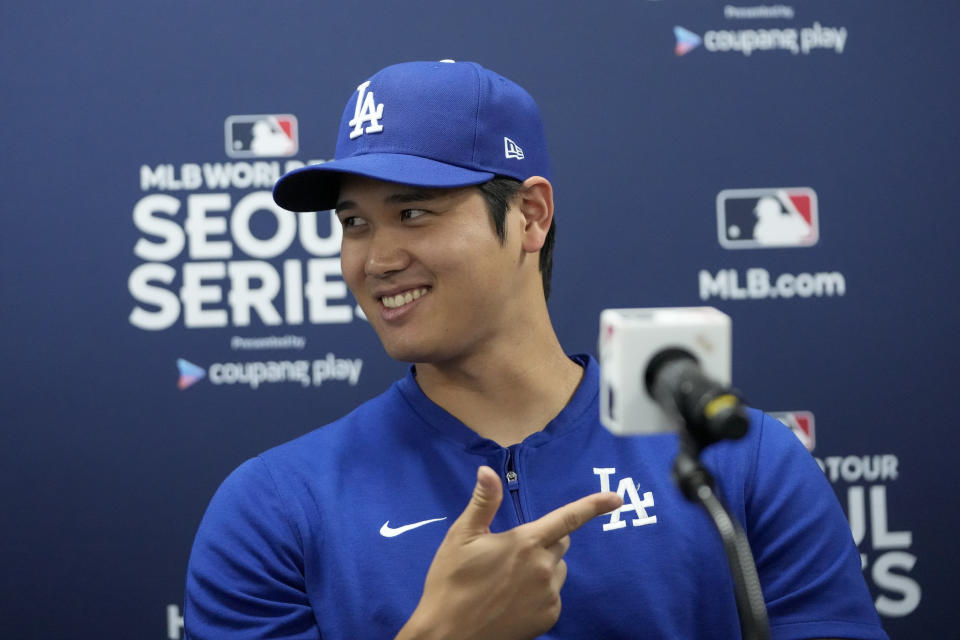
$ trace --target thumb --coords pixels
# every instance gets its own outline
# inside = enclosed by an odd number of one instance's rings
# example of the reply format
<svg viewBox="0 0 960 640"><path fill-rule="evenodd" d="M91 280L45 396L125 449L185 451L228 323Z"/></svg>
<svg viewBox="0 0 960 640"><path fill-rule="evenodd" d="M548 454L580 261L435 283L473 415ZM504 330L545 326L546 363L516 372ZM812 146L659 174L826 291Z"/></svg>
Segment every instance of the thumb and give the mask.
<svg viewBox="0 0 960 640"><path fill-rule="evenodd" d="M489 466L479 466L477 473L477 481L470 501L456 522L457 527L469 533L488 533L490 525L502 501L502 486L496 473Z"/></svg>

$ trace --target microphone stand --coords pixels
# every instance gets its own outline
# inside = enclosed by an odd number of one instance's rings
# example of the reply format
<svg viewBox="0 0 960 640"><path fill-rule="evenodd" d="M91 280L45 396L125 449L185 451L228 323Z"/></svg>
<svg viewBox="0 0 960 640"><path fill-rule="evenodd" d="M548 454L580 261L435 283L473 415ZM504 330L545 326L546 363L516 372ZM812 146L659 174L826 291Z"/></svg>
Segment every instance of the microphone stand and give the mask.
<svg viewBox="0 0 960 640"><path fill-rule="evenodd" d="M743 640L770 640L768 617L753 556L744 531L714 490L715 479L698 458L703 447L689 429L681 429L680 434L680 444L673 468L673 479L687 499L703 507L721 536L734 584L736 602Z"/></svg>
<svg viewBox="0 0 960 640"><path fill-rule="evenodd" d="M742 438L749 429L749 419L740 394L726 386L717 384L703 373L695 357L681 349L664 349L653 358L644 375L643 383L647 391L679 426L679 446L673 469L673 479L687 499L703 507L721 536L734 584L738 614L743 640L769 640L770 634L768 618L756 568L745 533L714 490L715 480L698 458L702 450L717 441Z"/></svg>

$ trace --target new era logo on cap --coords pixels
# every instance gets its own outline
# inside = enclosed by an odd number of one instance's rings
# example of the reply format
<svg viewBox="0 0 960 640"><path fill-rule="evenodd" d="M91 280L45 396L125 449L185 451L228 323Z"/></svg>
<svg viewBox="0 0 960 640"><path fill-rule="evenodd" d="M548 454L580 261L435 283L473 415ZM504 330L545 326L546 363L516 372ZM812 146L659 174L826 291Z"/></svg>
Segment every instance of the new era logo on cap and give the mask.
<svg viewBox="0 0 960 640"><path fill-rule="evenodd" d="M524 159L524 154L522 148L509 138L504 137L505 153L505 157L507 158Z"/></svg>
<svg viewBox="0 0 960 640"><path fill-rule="evenodd" d="M722 246L728 249L807 247L817 243L819 236L817 196L815 191L808 187L783 188L732 189L720 191L716 203L719 241Z"/></svg>
<svg viewBox="0 0 960 640"><path fill-rule="evenodd" d="M225 149L227 156L235 158L278 157L287 157L295 155L298 151L298 134L296 117L289 114L272 114L268 115L239 115L229 116L225 122Z"/></svg>

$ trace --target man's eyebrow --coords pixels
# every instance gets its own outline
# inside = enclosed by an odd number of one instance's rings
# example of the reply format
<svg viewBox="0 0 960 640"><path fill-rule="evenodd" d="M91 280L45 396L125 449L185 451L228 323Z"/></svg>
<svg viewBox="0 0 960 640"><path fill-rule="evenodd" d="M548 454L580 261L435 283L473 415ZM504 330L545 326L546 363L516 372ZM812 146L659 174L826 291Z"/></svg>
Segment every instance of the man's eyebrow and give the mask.
<svg viewBox="0 0 960 640"><path fill-rule="evenodd" d="M393 194L384 199L386 203L404 203L417 202L434 199L441 196L440 190L430 189L418 189L415 190Z"/></svg>
<svg viewBox="0 0 960 640"><path fill-rule="evenodd" d="M335 205L334 209L336 213L356 208L357 204L353 201L349 200L345 200L340 202Z"/></svg>
<svg viewBox="0 0 960 640"><path fill-rule="evenodd" d="M415 190L394 193L383 199L386 204L400 204L427 201L442 197L443 193L440 189L417 189ZM350 200L345 200L336 204L335 209L338 212L345 211L357 208L357 202Z"/></svg>

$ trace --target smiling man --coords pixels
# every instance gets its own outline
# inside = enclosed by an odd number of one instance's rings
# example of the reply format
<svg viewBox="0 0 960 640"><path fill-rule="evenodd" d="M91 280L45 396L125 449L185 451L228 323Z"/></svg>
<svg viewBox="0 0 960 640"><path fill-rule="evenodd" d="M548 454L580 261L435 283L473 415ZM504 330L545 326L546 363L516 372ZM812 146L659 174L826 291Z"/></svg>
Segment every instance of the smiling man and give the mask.
<svg viewBox="0 0 960 640"><path fill-rule="evenodd" d="M390 356L413 364L405 378L340 420L251 459L230 475L213 498L197 534L188 568L185 619L189 638L736 638L741 633L722 545L706 518L673 487L669 470L678 442L670 435L618 439L599 426L597 361L587 355L566 356L555 335L547 309L554 237L554 205L543 129L536 104L520 86L476 64L445 61L388 66L356 87L341 120L335 161L290 172L278 182L273 197L294 212L335 208L343 230L342 274ZM885 638L860 572L860 561L842 511L814 461L785 427L754 410L747 438L713 446L703 457L719 478L723 495L750 536L775 638Z"/></svg>

